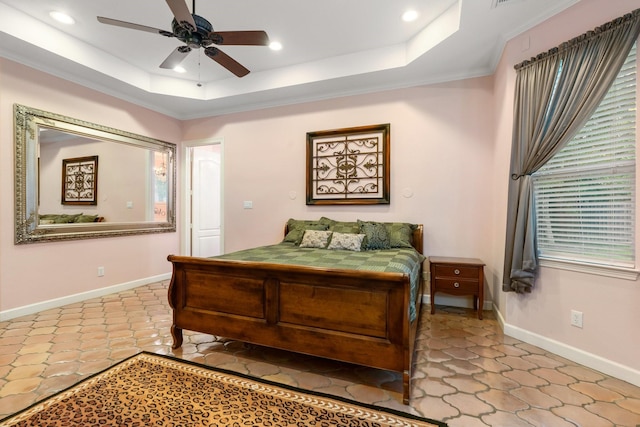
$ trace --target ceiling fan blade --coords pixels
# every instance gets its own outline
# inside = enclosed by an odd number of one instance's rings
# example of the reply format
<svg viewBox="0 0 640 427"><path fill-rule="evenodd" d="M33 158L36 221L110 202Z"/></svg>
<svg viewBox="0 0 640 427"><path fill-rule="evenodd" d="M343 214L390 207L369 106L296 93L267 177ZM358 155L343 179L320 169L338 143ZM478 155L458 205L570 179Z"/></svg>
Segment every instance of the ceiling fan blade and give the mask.
<svg viewBox="0 0 640 427"><path fill-rule="evenodd" d="M257 45L264 46L269 45L269 37L265 31L216 31L210 33L209 37L215 44L222 45Z"/></svg>
<svg viewBox="0 0 640 427"><path fill-rule="evenodd" d="M166 0L166 1L172 12L177 22L182 25L186 24L190 26L192 30L196 30L196 25L194 20L184 0Z"/></svg>
<svg viewBox="0 0 640 427"><path fill-rule="evenodd" d="M160 66L160 68L167 69L172 69L179 65L186 57L192 50L187 46L180 46L174 50L163 62Z"/></svg>
<svg viewBox="0 0 640 427"><path fill-rule="evenodd" d="M207 56L221 65L227 69L238 77L242 77L250 73L250 71L225 53L214 47L207 47L204 51Z"/></svg>
<svg viewBox="0 0 640 427"><path fill-rule="evenodd" d="M167 31L155 28L114 19L98 16L97 19L100 22L104 24L112 25L131 29L143 31L160 34L169 37L173 37L172 33Z"/></svg>

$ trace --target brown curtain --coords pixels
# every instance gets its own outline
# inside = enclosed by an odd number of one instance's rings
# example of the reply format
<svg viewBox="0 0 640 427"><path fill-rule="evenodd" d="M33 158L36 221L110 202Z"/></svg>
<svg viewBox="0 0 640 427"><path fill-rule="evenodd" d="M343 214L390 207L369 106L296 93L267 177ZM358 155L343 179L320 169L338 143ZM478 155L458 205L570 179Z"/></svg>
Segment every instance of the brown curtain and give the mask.
<svg viewBox="0 0 640 427"><path fill-rule="evenodd" d="M597 28L536 57L515 66L517 74L515 92L511 164L511 178L509 183L503 290L520 293L531 292L534 282L538 264L536 239L535 214L531 174L537 171L583 127L605 96L620 70L640 32L640 8L633 12Z"/></svg>

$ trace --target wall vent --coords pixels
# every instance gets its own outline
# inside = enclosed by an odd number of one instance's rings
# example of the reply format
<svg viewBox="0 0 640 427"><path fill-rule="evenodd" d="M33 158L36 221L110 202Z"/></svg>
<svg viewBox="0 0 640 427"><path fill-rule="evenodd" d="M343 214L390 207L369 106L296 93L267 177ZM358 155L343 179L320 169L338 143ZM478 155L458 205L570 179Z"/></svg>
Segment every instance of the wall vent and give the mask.
<svg viewBox="0 0 640 427"><path fill-rule="evenodd" d="M526 1L524 0L493 0L492 3L492 8L496 8L502 6L508 5L509 4L520 3Z"/></svg>

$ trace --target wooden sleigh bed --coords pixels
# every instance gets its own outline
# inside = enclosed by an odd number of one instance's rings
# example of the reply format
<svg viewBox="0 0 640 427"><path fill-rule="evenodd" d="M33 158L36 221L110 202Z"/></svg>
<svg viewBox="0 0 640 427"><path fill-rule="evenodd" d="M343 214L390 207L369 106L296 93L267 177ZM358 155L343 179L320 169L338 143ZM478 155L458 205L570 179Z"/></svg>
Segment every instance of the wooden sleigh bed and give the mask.
<svg viewBox="0 0 640 427"><path fill-rule="evenodd" d="M168 260L174 265L168 295L173 314L172 336L174 341L173 348L179 348L183 342L183 329L201 332L240 341L342 361L401 373L403 380L403 404L409 404L415 337L418 324L423 290L422 262L420 262L417 290L411 292L409 275L401 273L313 267L212 258L204 258L169 255ZM412 231L411 244L420 255L423 249L423 226L417 224Z"/></svg>

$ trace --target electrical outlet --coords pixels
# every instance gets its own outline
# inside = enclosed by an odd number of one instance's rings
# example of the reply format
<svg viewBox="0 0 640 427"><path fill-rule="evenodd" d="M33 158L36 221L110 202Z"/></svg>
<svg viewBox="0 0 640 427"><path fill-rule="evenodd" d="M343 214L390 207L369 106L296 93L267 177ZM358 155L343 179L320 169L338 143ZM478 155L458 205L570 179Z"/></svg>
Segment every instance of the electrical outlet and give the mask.
<svg viewBox="0 0 640 427"><path fill-rule="evenodd" d="M583 327L583 313L579 311L573 310L571 310L571 325L581 328Z"/></svg>
<svg viewBox="0 0 640 427"><path fill-rule="evenodd" d="M100 277L104 276L105 272L105 271L104 267L100 266L99 268L98 266L97 273L98 277Z"/></svg>

